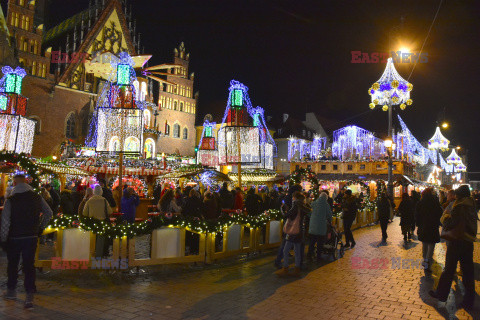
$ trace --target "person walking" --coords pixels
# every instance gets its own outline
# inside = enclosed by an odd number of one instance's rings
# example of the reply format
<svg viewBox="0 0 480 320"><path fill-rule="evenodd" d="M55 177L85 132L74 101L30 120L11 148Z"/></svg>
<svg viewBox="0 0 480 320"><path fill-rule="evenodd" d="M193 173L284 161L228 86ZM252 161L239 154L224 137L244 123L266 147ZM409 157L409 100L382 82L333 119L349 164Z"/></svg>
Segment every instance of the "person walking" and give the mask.
<svg viewBox="0 0 480 320"><path fill-rule="evenodd" d="M311 259L313 258L315 243L317 252L316 261L319 262L321 261L321 255L327 232L327 225L331 223L332 216L332 212L330 206L327 201L328 197L326 193L322 192L316 200L312 202L312 210L310 216L309 231L309 235L310 239L307 257Z"/></svg>
<svg viewBox="0 0 480 320"><path fill-rule="evenodd" d="M443 211L437 198L433 194L433 188L428 188L423 191L420 200L415 210L415 219L418 230L417 232L418 238L422 243L422 254L424 262L425 273L431 273L431 266L436 243L440 242L440 233L439 235L440 220Z"/></svg>
<svg viewBox="0 0 480 320"><path fill-rule="evenodd" d="M25 276L24 283L26 294L26 298L23 306L28 309L33 308L34 294L36 290L35 281L35 269L34 264L38 238L46 227L52 217L53 213L51 209L44 199L33 191L32 187L27 184L25 176L20 174L14 177L14 187L9 197L6 199L1 217L0 242L2 248L6 251L8 264L7 267L7 291L4 297L11 300L16 299L16 289L18 277L18 269L20 257L22 257L23 272Z"/></svg>
<svg viewBox="0 0 480 320"><path fill-rule="evenodd" d="M407 192L402 194L402 200L398 207L398 211L401 217L400 224L402 233L404 237L404 243L406 246L408 242L411 241L412 235L412 224L414 224L414 219L415 211L411 200Z"/></svg>
<svg viewBox="0 0 480 320"><path fill-rule="evenodd" d="M388 239L387 230L388 224L390 219L391 204L385 192L383 192L380 197L380 198L377 203L377 207L379 220L381 228L382 234L382 239L381 244L384 245L387 243L387 237Z"/></svg>
<svg viewBox="0 0 480 320"><path fill-rule="evenodd" d="M285 243L283 261L283 268L277 271L276 273L280 278L289 275L288 271L289 261L288 261L290 250L294 247L295 257L295 269L293 275L295 276L299 276L301 269L301 259L302 261L301 252L302 244L304 236L304 227L303 223L304 217L312 210L305 205L305 196L300 192L295 192L292 198L293 202L292 207L285 216L286 222L284 226L285 238Z"/></svg>
<svg viewBox="0 0 480 320"><path fill-rule="evenodd" d="M109 216L113 212L111 207L105 198L102 196L103 192L101 185L96 185L93 191L93 196L86 202L83 210L82 217L86 217L95 219L101 221L105 221L109 222ZM108 240L105 236L97 234L96 237L95 258L101 258L105 256L107 251Z"/></svg>
<svg viewBox="0 0 480 320"><path fill-rule="evenodd" d="M124 220L128 222L129 223L134 223L135 221L136 214L136 210L140 202L139 201L139 197L136 193L134 189L131 187L129 187L124 190L123 195L121 202L121 207L123 215Z"/></svg>
<svg viewBox="0 0 480 320"><path fill-rule="evenodd" d="M351 229L354 220L355 220L358 209L357 202L356 198L352 195L352 191L348 188L345 192L341 191L342 196L341 199L343 199L342 202L343 215L342 216L344 227L346 246L344 247L349 248L350 246L353 250L356 244Z"/></svg>
<svg viewBox="0 0 480 320"><path fill-rule="evenodd" d="M436 291L430 291L429 294L440 301L445 302L448 297L458 262L460 262L460 266L462 273L462 279L465 289L465 294L461 306L466 309L473 309L475 294L474 264L473 259L474 243L476 239L477 231L477 215L475 201L471 196L468 185L462 185L454 191L457 198L449 215L444 221L444 231L441 236L448 240L446 256L445 267L440 277Z"/></svg>

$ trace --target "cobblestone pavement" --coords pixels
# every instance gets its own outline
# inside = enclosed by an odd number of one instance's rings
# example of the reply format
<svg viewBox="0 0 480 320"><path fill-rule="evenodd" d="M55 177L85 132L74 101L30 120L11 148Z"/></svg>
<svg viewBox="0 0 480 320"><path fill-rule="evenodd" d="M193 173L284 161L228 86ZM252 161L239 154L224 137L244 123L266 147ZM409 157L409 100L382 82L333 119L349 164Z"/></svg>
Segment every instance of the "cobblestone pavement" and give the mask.
<svg viewBox="0 0 480 320"><path fill-rule="evenodd" d="M144 273L138 275L125 273L106 274L92 271L54 271L38 275L37 285L39 292L36 296L36 307L26 312L22 307L24 293L20 288L19 300L13 302L0 300L0 319L211 319L428 319L480 319L480 299L476 298L476 309L468 312L455 309L461 301L463 286L461 282L455 281L447 303L440 303L430 298L427 293L437 282L442 269L445 255L444 244L437 245L434 257L438 263L434 265L433 278L424 277L424 272L415 265L421 255L421 243L414 241L407 250L403 246L397 219L389 227L389 240L387 246L378 246L381 231L378 226L368 227L354 232L358 244L353 250L348 250L343 258L337 261L328 261L320 265L308 265L301 278L280 279L275 276L273 266L274 252L265 253L258 256L226 261L209 266L181 265L146 268ZM0 256L0 282L5 289L6 257ZM479 245L475 245L475 262L476 279L480 280L480 268ZM477 292L480 292L480 283L476 281ZM401 261L397 259L414 259Z"/></svg>

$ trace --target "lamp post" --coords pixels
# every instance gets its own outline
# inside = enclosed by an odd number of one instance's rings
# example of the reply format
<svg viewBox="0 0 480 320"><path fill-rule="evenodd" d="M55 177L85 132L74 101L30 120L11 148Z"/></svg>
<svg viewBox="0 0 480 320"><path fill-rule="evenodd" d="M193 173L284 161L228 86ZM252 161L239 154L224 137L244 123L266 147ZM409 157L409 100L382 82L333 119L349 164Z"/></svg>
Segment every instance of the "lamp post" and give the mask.
<svg viewBox="0 0 480 320"><path fill-rule="evenodd" d="M389 58L385 69L380 79L369 88L368 92L371 97L370 109L375 109L376 105L382 105L382 111L388 111L388 138L385 143L388 150L387 143L391 146L389 154L388 167L388 194L393 197L393 177L392 173L393 169L392 152L394 145L395 134L393 131L392 121L393 113L393 108L398 105L401 110L405 110L407 105L409 106L414 102L410 98L410 92L413 88L413 85L399 75L394 66L392 58ZM387 142L388 139L391 142Z"/></svg>
<svg viewBox="0 0 480 320"><path fill-rule="evenodd" d="M388 179L387 190L389 194L389 195L393 195L393 159L392 154L396 147L396 145L393 141L391 137L388 137L384 142L384 144L387 150L388 158Z"/></svg>

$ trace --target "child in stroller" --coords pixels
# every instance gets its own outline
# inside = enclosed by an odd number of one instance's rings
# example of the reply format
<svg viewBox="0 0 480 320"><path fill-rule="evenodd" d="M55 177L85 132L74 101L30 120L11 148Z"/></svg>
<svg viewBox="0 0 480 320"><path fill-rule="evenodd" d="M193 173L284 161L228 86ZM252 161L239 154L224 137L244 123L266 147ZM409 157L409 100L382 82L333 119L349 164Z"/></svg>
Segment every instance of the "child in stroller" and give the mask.
<svg viewBox="0 0 480 320"><path fill-rule="evenodd" d="M331 224L327 224L327 231L326 240L321 253L327 254L331 254L334 260L336 260L344 256L345 249L344 245L342 241L342 234L337 231L335 227Z"/></svg>

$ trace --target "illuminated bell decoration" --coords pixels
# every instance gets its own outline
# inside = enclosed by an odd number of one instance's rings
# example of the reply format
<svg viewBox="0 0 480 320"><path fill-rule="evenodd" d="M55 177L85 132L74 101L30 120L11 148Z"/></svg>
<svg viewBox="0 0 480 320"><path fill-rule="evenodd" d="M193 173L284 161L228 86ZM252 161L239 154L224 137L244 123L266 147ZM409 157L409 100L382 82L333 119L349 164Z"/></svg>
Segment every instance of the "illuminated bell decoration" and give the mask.
<svg viewBox="0 0 480 320"><path fill-rule="evenodd" d="M401 110L405 110L406 108L406 104L401 104L400 107Z"/></svg>
<svg viewBox="0 0 480 320"><path fill-rule="evenodd" d="M374 103L370 103L369 105L370 109L374 110L372 109L374 109L376 105Z"/></svg>
<svg viewBox="0 0 480 320"><path fill-rule="evenodd" d="M392 58L389 58L385 69L380 79L372 85L373 92L369 89L369 93L371 96L371 101L377 105L388 105L393 106L405 103L410 99L410 90L411 84L399 75L394 66ZM381 109L385 111L385 108Z"/></svg>
<svg viewBox="0 0 480 320"><path fill-rule="evenodd" d="M383 111L388 111L389 107L386 105L385 104L382 108Z"/></svg>
<svg viewBox="0 0 480 320"><path fill-rule="evenodd" d="M412 105L413 101L412 99L408 99L406 102L407 105Z"/></svg>
<svg viewBox="0 0 480 320"><path fill-rule="evenodd" d="M428 148L431 150L442 150L444 151L448 150L448 146L450 142L450 141L443 136L441 132L439 127L437 127L434 135L428 142Z"/></svg>

